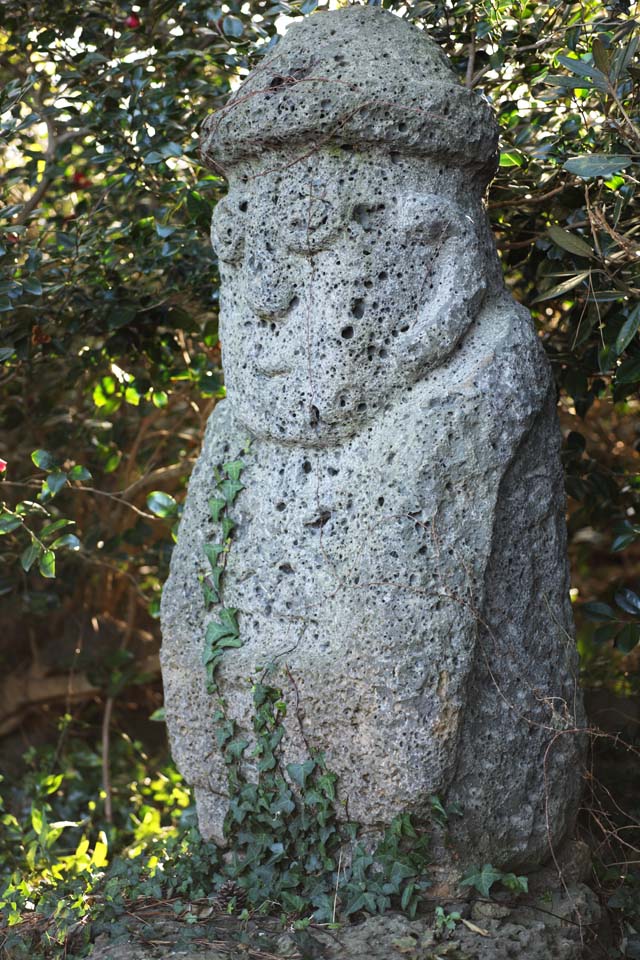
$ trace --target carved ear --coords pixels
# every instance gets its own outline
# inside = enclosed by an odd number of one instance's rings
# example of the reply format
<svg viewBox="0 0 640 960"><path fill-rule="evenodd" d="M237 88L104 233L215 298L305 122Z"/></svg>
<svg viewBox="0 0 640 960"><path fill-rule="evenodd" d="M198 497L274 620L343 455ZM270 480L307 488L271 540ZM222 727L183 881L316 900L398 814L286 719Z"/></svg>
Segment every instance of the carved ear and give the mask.
<svg viewBox="0 0 640 960"><path fill-rule="evenodd" d="M229 263L237 262L242 256L244 241L244 222L242 202L235 204L227 197L218 202L213 213L211 225L211 243L216 254L219 259Z"/></svg>
<svg viewBox="0 0 640 960"><path fill-rule="evenodd" d="M449 356L475 319L485 298L487 287L484 271L484 260L475 231L458 217L448 222L444 241L440 245L437 255L427 264L415 318L404 335L403 349L412 356L421 372L437 365Z"/></svg>

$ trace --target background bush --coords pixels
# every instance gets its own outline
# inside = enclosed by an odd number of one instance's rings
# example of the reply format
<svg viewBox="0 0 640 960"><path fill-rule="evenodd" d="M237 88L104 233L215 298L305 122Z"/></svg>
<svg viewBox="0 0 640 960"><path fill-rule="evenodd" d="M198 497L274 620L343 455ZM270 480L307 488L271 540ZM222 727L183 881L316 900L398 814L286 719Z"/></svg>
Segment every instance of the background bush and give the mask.
<svg viewBox="0 0 640 960"><path fill-rule="evenodd" d="M31 870L45 869L47 834L30 804L59 821L80 822L94 852L101 830L113 851L174 829L190 795L167 760L162 726L147 719L160 708L158 605L180 507L207 416L224 391L217 334L218 274L208 237L209 218L225 182L199 166L197 129L206 115L222 105L230 89L276 40L288 18L312 14L318 3L158 0L132 5L105 0L15 0L0 7L0 394L0 501L0 663L0 757L10 783L0 855L9 870L29 856ZM640 479L637 418L640 377L640 213L638 202L640 131L637 5L628 2L495 0L406 3L386 0L383 5L423 27L446 51L461 80L493 102L502 131L500 166L488 204L508 287L532 311L557 379L569 500L573 593L586 687L624 697L625 711L637 720L640 619ZM628 789L638 782L637 766L624 769Z"/></svg>

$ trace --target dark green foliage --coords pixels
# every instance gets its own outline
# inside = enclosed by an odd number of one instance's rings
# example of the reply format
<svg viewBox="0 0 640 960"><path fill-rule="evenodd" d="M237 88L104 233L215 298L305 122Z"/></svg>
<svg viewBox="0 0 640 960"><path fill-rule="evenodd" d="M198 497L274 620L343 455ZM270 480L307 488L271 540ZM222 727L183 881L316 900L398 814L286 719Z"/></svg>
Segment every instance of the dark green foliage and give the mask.
<svg viewBox="0 0 640 960"><path fill-rule="evenodd" d="M66 648L52 659L64 675L83 668L103 698L115 700L146 681L132 637L138 629L156 637L158 603L186 482L198 451L206 417L223 390L217 332L218 276L208 237L210 213L225 189L223 180L199 166L196 132L203 118L223 103L233 82L275 41L277 17L308 15L325 3L228 2L224 8L203 0L145 0L136 9L106 0L14 0L0 6L0 409L0 659L6 676L21 667L27 634L37 654L61 644L69 624L77 624L78 663ZM640 327L637 182L640 136L637 4L551 0L420 0L407 6L383 1L428 31L449 56L462 81L492 100L501 128L500 165L488 205L508 287L532 312L557 379L562 421L579 638L587 682L629 693L638 690L640 543L637 415L640 378ZM235 733L219 704L219 737L225 746L234 793L228 827L241 857L227 864L193 832L188 796L177 774L167 767L168 788L125 750L137 787L128 789L121 762L124 739L112 746L113 824L104 822L99 728L87 727L73 749L44 748L42 764L30 754L26 778L5 793L0 840L0 867L16 888L7 910L15 918L28 900L56 913L62 934L90 909L96 924L119 923L127 897L171 895L186 900L212 896L211 886L233 878L250 894L253 910L270 889L283 912L331 916L336 888L343 916L392 905L413 910L424 884L425 851L408 818L400 818L375 855L358 848L348 870L339 864L341 838L348 829L337 820L336 784L319 756L281 770L278 747L285 707L274 678L255 685L256 713L252 746ZM203 559L202 587L207 605L220 603L224 561L234 530L228 509L241 488L241 461L230 461L221 469L219 494L208 505L222 535ZM212 683L220 655L242 641L234 611L226 609L209 630L206 653ZM615 910L625 910L636 936L637 877L616 866ZM100 646L82 622L108 618L120 632ZM248 768L262 768L256 784L244 775ZM63 730L75 729L63 704Z"/></svg>

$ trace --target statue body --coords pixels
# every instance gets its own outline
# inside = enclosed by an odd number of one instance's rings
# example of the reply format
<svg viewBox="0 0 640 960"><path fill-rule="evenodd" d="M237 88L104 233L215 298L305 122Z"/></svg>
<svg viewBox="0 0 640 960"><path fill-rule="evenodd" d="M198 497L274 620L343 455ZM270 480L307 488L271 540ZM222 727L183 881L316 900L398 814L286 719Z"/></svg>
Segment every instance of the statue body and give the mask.
<svg viewBox="0 0 640 960"><path fill-rule="evenodd" d="M221 337L228 396L213 412L193 475L163 601L163 666L168 724L175 760L195 790L202 834L222 842L228 795L202 659L205 629L217 611L205 612L199 581L206 568L204 547L216 534L207 503L215 493L214 469L251 443L233 516L237 523L224 577L224 606L237 608L243 645L224 656L217 677L231 716L251 739L251 679L273 669L290 704L282 750L285 763L303 760L309 747L322 753L337 777L345 815L375 832L404 810L427 820L433 795L463 811L451 826L459 862L530 866L542 863L571 827L577 801L580 743L571 731L582 724L568 591L563 486L553 380L529 316L505 291L481 199L495 148L495 124L487 107L457 85L441 52L418 31L377 8L353 8L309 18L294 28L208 126L203 155L224 168L230 192L215 210L212 235L221 270ZM365 74L386 59L385 102ZM371 52L363 77L357 53L364 46ZM407 87L413 70L425 88Z"/></svg>

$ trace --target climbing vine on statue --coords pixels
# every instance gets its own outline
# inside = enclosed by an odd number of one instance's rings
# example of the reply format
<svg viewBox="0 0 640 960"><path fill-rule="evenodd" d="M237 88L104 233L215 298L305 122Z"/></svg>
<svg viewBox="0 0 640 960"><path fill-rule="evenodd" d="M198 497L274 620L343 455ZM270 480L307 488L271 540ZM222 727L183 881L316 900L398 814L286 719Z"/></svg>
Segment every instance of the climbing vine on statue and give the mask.
<svg viewBox="0 0 640 960"><path fill-rule="evenodd" d="M241 478L245 463L241 458L224 464L214 472L215 493L208 501L210 515L220 532L220 541L205 544L204 551L211 570L201 576L205 609L214 608L217 619L208 623L202 655L213 703L216 741L226 766L230 808L224 826L230 853L221 874L237 885L237 894L255 907L275 901L287 913L311 916L318 922L330 922L363 911L380 914L395 904L414 917L423 891L428 888L429 839L424 829L418 831L407 813L397 816L373 852L358 842L358 825L345 820L345 811L337 796L337 777L328 768L322 755L316 754L283 766L280 753L286 730L287 705L281 689L266 680L275 678L280 668L273 664L266 666L262 677L252 682L252 738L239 735L218 684L216 671L223 657L230 656L243 643L236 609L224 606L224 575L235 525L231 509L244 487ZM434 797L432 814L444 825L447 813ZM247 445L241 456L250 453Z"/></svg>

